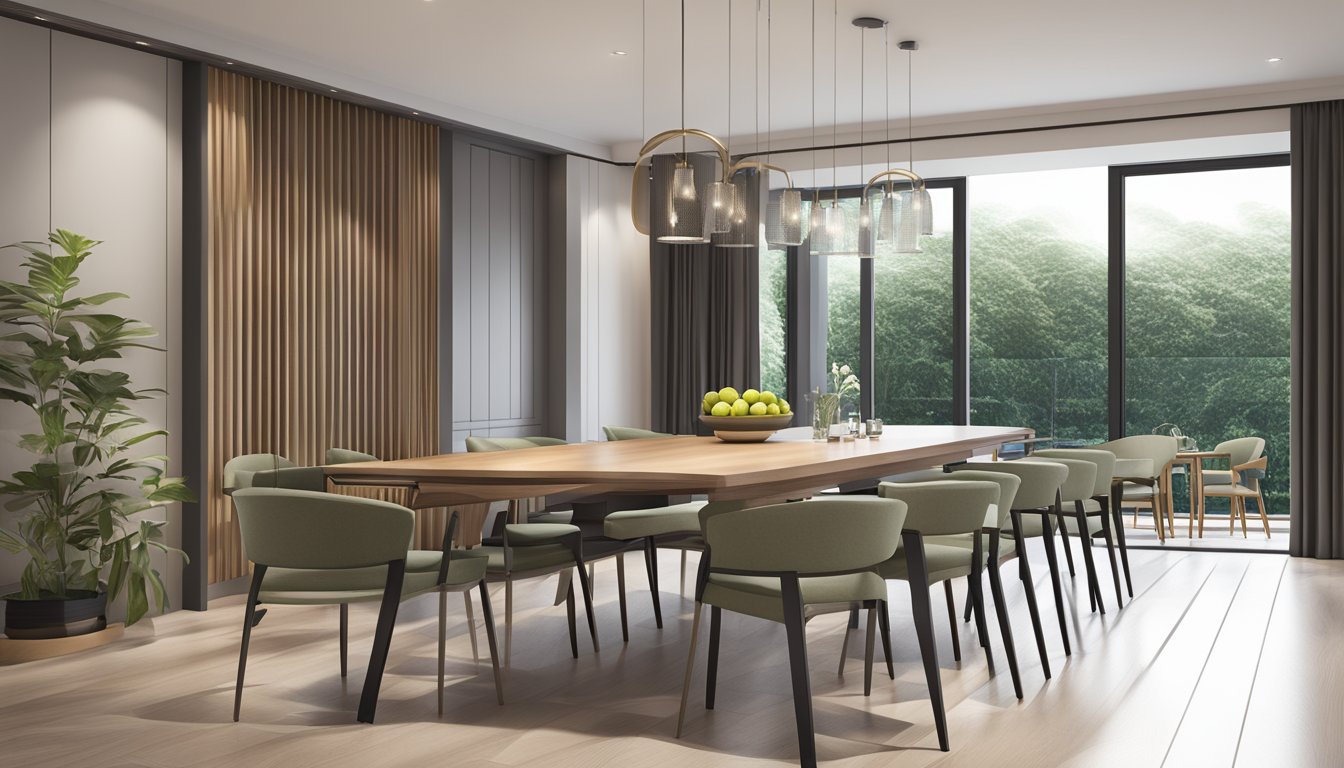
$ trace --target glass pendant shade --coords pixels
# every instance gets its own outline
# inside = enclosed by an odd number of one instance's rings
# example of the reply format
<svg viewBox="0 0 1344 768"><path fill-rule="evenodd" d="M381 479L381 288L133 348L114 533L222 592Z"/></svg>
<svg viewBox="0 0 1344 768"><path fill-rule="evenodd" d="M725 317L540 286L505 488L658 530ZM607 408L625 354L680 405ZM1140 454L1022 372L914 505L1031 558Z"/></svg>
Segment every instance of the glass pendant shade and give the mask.
<svg viewBox="0 0 1344 768"><path fill-rule="evenodd" d="M706 236L717 233L726 233L730 230L731 224L733 185L722 181L710 183L706 191L705 200L705 216L704 220Z"/></svg>
<svg viewBox="0 0 1344 768"><path fill-rule="evenodd" d="M879 199L874 196L861 198L860 203L858 234L858 256L869 259L875 255L875 217L871 214L880 203Z"/></svg>
<svg viewBox="0 0 1344 768"><path fill-rule="evenodd" d="M811 254L816 255L836 255L857 253L856 243L850 241L849 234L850 229L848 217L837 201L832 200L828 203L814 203L813 227L811 234Z"/></svg>
<svg viewBox="0 0 1344 768"><path fill-rule="evenodd" d="M892 242L896 236L896 229L897 209L899 204L894 191L888 184L886 188L881 195L880 205L877 215L876 238L877 242Z"/></svg>
<svg viewBox="0 0 1344 768"><path fill-rule="evenodd" d="M755 247L759 240L758 227L749 207L746 181L742 178L735 178L730 185L731 201L729 212L729 230L724 233L714 233L711 239L715 247L730 248L748 248Z"/></svg>
<svg viewBox="0 0 1344 768"><path fill-rule="evenodd" d="M806 228L802 208L801 191L794 189L771 190L768 197L766 221L766 241L770 247L785 247L801 245L806 236Z"/></svg>
<svg viewBox="0 0 1344 768"><path fill-rule="evenodd" d="M919 191L920 235L933 235L933 210L931 196L927 189L921 185Z"/></svg>
<svg viewBox="0 0 1344 768"><path fill-rule="evenodd" d="M900 253L922 253L919 244L919 231L921 223L920 204L920 190L904 190L898 193L898 199L900 203L897 218L897 229L895 241L895 252Z"/></svg>
<svg viewBox="0 0 1344 768"><path fill-rule="evenodd" d="M703 214L695 181L694 169L684 162L679 162L670 175L664 194L665 209L662 216L654 217L653 232L658 242L689 244L705 242Z"/></svg>

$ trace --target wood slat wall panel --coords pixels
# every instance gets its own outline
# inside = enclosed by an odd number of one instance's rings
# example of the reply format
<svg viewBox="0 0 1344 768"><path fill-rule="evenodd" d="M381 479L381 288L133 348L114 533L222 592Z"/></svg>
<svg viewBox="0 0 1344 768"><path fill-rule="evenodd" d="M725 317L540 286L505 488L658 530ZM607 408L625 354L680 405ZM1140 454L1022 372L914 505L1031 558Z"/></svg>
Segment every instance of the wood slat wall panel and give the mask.
<svg viewBox="0 0 1344 768"><path fill-rule="evenodd" d="M438 367L439 139L436 127L213 68L209 73L209 280L208 333L209 579L212 584L247 574L248 566L229 501L221 492L223 464L235 455L260 452L278 453L302 465L321 464L327 447L345 447L392 459L438 453ZM417 541L436 547L442 535L443 513L420 514ZM404 501L396 491L369 491L368 495Z"/></svg>

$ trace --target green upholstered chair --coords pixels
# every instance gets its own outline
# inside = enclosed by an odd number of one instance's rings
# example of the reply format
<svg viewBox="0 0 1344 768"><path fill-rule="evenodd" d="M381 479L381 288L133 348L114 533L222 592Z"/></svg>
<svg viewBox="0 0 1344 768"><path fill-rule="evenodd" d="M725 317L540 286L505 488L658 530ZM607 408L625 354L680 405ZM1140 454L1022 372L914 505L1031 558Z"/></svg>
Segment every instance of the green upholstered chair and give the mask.
<svg viewBox="0 0 1344 768"><path fill-rule="evenodd" d="M264 488L244 488L234 493L244 549L254 566L246 604L235 694L234 720L238 721L251 632L265 614L262 604L318 605L381 602L378 621L357 719L372 722L400 601L436 590L439 594L439 709L442 713L447 593L479 587L495 677L497 700L503 703L492 617L485 582L486 560L474 554L451 550L452 521L441 551L410 552L415 513L405 507L381 501L318 492Z"/></svg>
<svg viewBox="0 0 1344 768"><path fill-rule="evenodd" d="M1069 471L1064 465L1042 461L995 461L961 464L953 468L958 474L964 471L1008 473L1017 476L1020 482L1008 513L1008 526L1001 531L1011 539L1011 545L1005 540L1001 556L1004 560L1016 556L1031 615L1038 649L1045 677L1050 678L1051 674L1040 618L1035 599L1035 587L1029 560L1024 553L1026 539L1040 537L1043 541L1065 654L1071 654L1057 555L1054 542L1055 520L1058 516L1060 491Z"/></svg>
<svg viewBox="0 0 1344 768"><path fill-rule="evenodd" d="M362 452L348 449L338 448L328 448L325 454L325 465L334 465L378 461L380 460L377 456Z"/></svg>
<svg viewBox="0 0 1344 768"><path fill-rule="evenodd" d="M379 457L375 455L343 448L328 448L325 455L326 466L353 463L380 461ZM473 660L479 663L479 650L473 606L469 590L461 590L469 629ZM348 605L342 603L340 617L340 629L342 653L342 676L345 676L346 668L345 650L348 643ZM434 568L432 558L419 557L417 552L412 554L408 561L408 571ZM449 538L456 529L457 517L455 513L450 516L449 523L452 527Z"/></svg>
<svg viewBox="0 0 1344 768"><path fill-rule="evenodd" d="M1101 527L1100 520L1088 517L1084 506L1091 498L1096 484L1097 466L1094 462L1081 459L1064 457L1042 457L1028 456L1019 460L1054 463L1065 466L1068 472L1059 492L1060 503L1056 511L1056 526L1065 556L1068 573L1071 579L1076 577L1069 534L1071 527L1082 543L1090 607L1093 612L1105 612L1091 546L1093 534L1100 532Z"/></svg>
<svg viewBox="0 0 1344 768"><path fill-rule="evenodd" d="M228 496L238 489L256 487L283 488L298 490L325 491L325 477L321 467L301 467L283 456L267 453L240 455L226 462L223 474L223 492Z"/></svg>
<svg viewBox="0 0 1344 768"><path fill-rule="evenodd" d="M817 762L804 624L812 616L861 606L869 610L865 693L871 689L871 663L876 625L880 622L886 636L886 584L875 568L892 557L901 541L906 505L896 500L850 497L729 510L711 502L700 513L707 543L696 584L692 632L677 726L678 738L683 730L703 607L710 606L710 629L706 683L706 709L714 708L721 615L726 610L784 624L786 628L801 765L814 767ZM921 595L923 620L917 622L921 647L934 651L926 583L919 589L912 588L918 615ZM947 749L941 690L935 662L929 684L942 749ZM905 540L916 582L924 579L923 543L917 534Z"/></svg>
<svg viewBox="0 0 1344 768"><path fill-rule="evenodd" d="M468 436L464 442L468 453L518 450L568 444L562 439L541 436L527 437L490 437ZM564 511L558 512L545 512L527 515L526 522L547 523L571 523L572 513ZM497 546L501 544L502 527L510 516L496 516L493 528L485 538L486 543ZM510 501L510 511L521 508L523 499Z"/></svg>
<svg viewBox="0 0 1344 768"><path fill-rule="evenodd" d="M1001 534L1000 501L1010 506L1018 484L1018 478L1007 474L964 472L949 474L936 471L919 477L915 482L900 483L882 482L877 489L880 497L903 501L908 507L905 529L923 534L928 583L943 583L949 609L949 624L952 630L954 656L959 662L961 658L951 586L953 578L968 576L970 603L974 609L980 641L992 666L992 653L984 607L981 575L987 563L996 612L1016 696L1023 697L1018 664L999 571ZM885 579L909 580L910 568L903 546L892 559L879 566L878 571Z"/></svg>
<svg viewBox="0 0 1344 768"><path fill-rule="evenodd" d="M604 426L603 431L608 441L673 437L675 435L640 428L619 426Z"/></svg>
<svg viewBox="0 0 1344 768"><path fill-rule="evenodd" d="M1160 541L1165 539L1161 510L1166 507L1170 491L1162 482L1165 469L1174 459L1179 449L1178 438L1168 435L1135 435L1092 446L1094 449L1108 451L1116 456L1115 478L1112 483L1113 504L1118 508L1128 505L1135 509L1134 515L1137 528L1137 506L1149 505L1152 509L1154 524ZM1167 526L1174 535L1174 521L1168 517Z"/></svg>
<svg viewBox="0 0 1344 768"><path fill-rule="evenodd" d="M625 499L626 504L641 505L642 508L622 509L606 514L603 518L603 533L606 538L618 541L641 543L645 556L645 561L656 625L660 630L663 626L658 579L657 550L659 546L681 550L682 585L685 581L686 551L703 549L698 512L706 503L696 501L667 505L665 497L648 497L641 499ZM608 441L670 438L671 434L630 427L603 426ZM628 641L628 624L623 572L623 553L617 553L618 575L621 579L620 592L620 609L623 638Z"/></svg>
<svg viewBox="0 0 1344 768"><path fill-rule="evenodd" d="M1111 505L1110 488L1115 472L1116 456L1108 451L1089 448L1057 448L1034 451L1032 457L1050 460L1060 459L1085 461L1094 464L1096 469L1090 497L1073 501L1075 515L1064 514L1063 528L1069 534L1079 534L1082 529L1075 516L1080 508L1087 519L1087 537L1102 538L1107 548L1116 597L1117 606L1124 606L1120 581L1121 566L1117 564L1117 548L1124 572L1126 583L1130 582L1127 551L1123 531L1123 523L1118 510ZM1069 500L1065 498L1063 502L1067 505Z"/></svg>

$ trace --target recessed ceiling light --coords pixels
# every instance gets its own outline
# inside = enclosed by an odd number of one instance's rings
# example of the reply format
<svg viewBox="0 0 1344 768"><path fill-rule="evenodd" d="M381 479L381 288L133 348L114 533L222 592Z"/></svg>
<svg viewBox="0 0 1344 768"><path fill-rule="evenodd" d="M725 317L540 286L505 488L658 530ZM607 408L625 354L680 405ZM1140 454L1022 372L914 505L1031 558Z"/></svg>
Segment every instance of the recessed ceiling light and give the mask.
<svg viewBox="0 0 1344 768"><path fill-rule="evenodd" d="M624 56L628 55L628 51L619 50L611 51L611 55L616 56Z"/></svg>
<svg viewBox="0 0 1344 768"><path fill-rule="evenodd" d="M231 61L226 61L225 64L231 66L235 64L235 62Z"/></svg>
<svg viewBox="0 0 1344 768"><path fill-rule="evenodd" d="M34 19L38 21L47 21L47 19L43 17L39 16L34 16Z"/></svg>
<svg viewBox="0 0 1344 768"><path fill-rule="evenodd" d="M331 87L330 92L334 93L338 93L337 89L332 88Z"/></svg>
<svg viewBox="0 0 1344 768"><path fill-rule="evenodd" d="M1282 57L1271 57L1265 60L1268 63L1278 63L1284 60Z"/></svg>
<svg viewBox="0 0 1344 768"><path fill-rule="evenodd" d="M149 46L149 43L145 41L141 41L137 40L134 44L141 46Z"/></svg>
<svg viewBox="0 0 1344 768"><path fill-rule="evenodd" d="M417 111L413 111L412 114L417 116L421 114Z"/></svg>

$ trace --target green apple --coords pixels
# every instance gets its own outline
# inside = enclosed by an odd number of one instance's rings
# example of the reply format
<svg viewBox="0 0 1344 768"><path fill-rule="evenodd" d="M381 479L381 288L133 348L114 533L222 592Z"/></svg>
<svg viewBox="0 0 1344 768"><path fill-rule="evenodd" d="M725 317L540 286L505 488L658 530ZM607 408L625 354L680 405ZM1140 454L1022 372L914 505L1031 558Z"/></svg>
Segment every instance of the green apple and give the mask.
<svg viewBox="0 0 1344 768"><path fill-rule="evenodd" d="M757 402L750 405L749 410L750 415L755 416L759 416L766 415L768 411L768 407L765 403Z"/></svg>
<svg viewBox="0 0 1344 768"><path fill-rule="evenodd" d="M760 394L760 402L763 402L769 405L778 403L778 397L773 393L769 391L765 391Z"/></svg>
<svg viewBox="0 0 1344 768"><path fill-rule="evenodd" d="M731 410L731 416L744 416L748 415L750 406L745 400L738 398L733 404Z"/></svg>
<svg viewBox="0 0 1344 768"><path fill-rule="evenodd" d="M712 410L712 406L707 400L702 402L702 414L710 414Z"/></svg>
<svg viewBox="0 0 1344 768"><path fill-rule="evenodd" d="M732 404L736 402L740 397L737 391L731 387L725 387L717 393L720 400Z"/></svg>
<svg viewBox="0 0 1344 768"><path fill-rule="evenodd" d="M781 398L778 403L780 412L783 416L791 413L791 408L788 402Z"/></svg>
<svg viewBox="0 0 1344 768"><path fill-rule="evenodd" d="M727 402L720 401L713 405L710 411L711 415L718 417L731 416L732 408Z"/></svg>
<svg viewBox="0 0 1344 768"><path fill-rule="evenodd" d="M766 413L773 416L781 414L781 410L779 405L775 403L769 403L767 407Z"/></svg>
<svg viewBox="0 0 1344 768"><path fill-rule="evenodd" d="M720 399L718 391L709 391L704 395L703 400L711 409L714 404L720 401Z"/></svg>
<svg viewBox="0 0 1344 768"><path fill-rule="evenodd" d="M747 389L742 395L742 397L749 405L757 403L760 399L760 393L754 389Z"/></svg>

